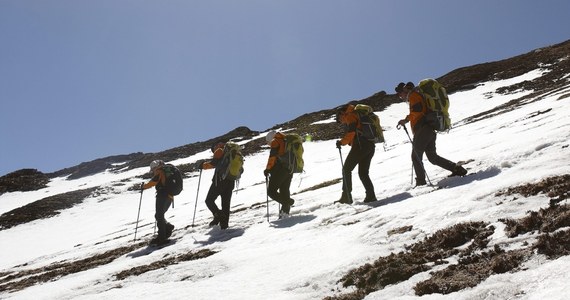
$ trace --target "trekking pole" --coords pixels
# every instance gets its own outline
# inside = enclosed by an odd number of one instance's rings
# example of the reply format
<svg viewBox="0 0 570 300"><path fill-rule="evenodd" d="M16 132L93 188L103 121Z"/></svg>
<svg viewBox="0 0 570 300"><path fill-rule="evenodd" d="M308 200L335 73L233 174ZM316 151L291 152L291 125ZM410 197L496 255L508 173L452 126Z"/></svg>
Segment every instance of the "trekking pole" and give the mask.
<svg viewBox="0 0 570 300"><path fill-rule="evenodd" d="M198 199L200 186L202 171L202 169L200 169L198 185L197 189L197 193L195 203L194 213L193 216L192 223L191 227L194 227L194 224L196 212Z"/></svg>
<svg viewBox="0 0 570 300"><path fill-rule="evenodd" d="M268 176L265 177L266 181L266 199L267 215L267 220L269 223L269 203L268 186Z"/></svg>
<svg viewBox="0 0 570 300"><path fill-rule="evenodd" d="M336 147L338 148L340 157L341 165L342 176L344 188L348 197L351 199L348 199L352 201L352 197L350 193L348 191L347 183L345 179L344 169L344 165L342 155L341 149L340 147Z"/></svg>
<svg viewBox="0 0 570 300"><path fill-rule="evenodd" d="M408 137L408 138L412 145L412 149L414 154L415 154L416 158L420 164L428 181L430 186L432 186L431 180L430 179L427 173L423 164L423 162L420 157L416 151L412 140L409 134L405 125L401 126L398 123L397 129L400 129L400 127L403 127L405 132ZM413 178L413 173L412 176ZM413 168L413 165L412 166Z"/></svg>
<svg viewBox="0 0 570 300"><path fill-rule="evenodd" d="M142 202L143 190L142 186L141 185L141 190L139 204L138 212L137 217L135 232L134 239L133 241L136 241L136 237L138 228L139 219L140 215L140 211Z"/></svg>

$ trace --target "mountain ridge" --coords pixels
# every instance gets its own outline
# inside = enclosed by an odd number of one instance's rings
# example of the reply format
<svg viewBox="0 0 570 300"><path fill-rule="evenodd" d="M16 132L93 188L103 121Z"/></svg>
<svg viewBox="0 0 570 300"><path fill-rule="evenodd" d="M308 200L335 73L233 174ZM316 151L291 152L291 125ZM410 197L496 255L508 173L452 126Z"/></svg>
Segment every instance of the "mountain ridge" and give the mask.
<svg viewBox="0 0 570 300"><path fill-rule="evenodd" d="M563 80L557 80L561 74L570 72L570 59L566 59L570 50L570 40L564 42L536 49L524 54L501 60L473 65L456 69L436 79L445 86L449 94L459 91L475 88L477 83L488 80L497 80L521 75L542 65L552 65L556 67L550 72L537 80L514 85L504 93L508 93L522 88L527 89L536 89L540 92L557 89L564 85ZM261 131L253 131L245 126L240 126L222 135L203 141L196 142L154 153L145 153L139 152L128 154L114 155L96 159L50 173L43 173L35 169L40 177L44 175L51 178L69 175L69 179L77 179L103 171L108 169L112 171L126 167L130 169L149 165L152 160L159 159L168 161L186 157L210 148L215 141L257 136ZM303 128L305 132L310 132L314 140L325 140L340 136L343 127L335 123L313 125L314 122L334 115L335 107L314 112L304 114L292 120L276 125L261 132L280 128L284 130ZM401 102L395 94L390 94L385 91L380 91L366 98L354 101L372 106L375 111L381 111L392 104ZM17 170L0 177L0 194L10 185L13 190L15 183L9 179L22 170ZM245 155L259 151L263 143L262 138L244 145L244 151ZM196 171L196 165L185 165L179 167L185 172ZM112 166L119 163L126 163L116 167ZM531 98L534 94L526 96Z"/></svg>

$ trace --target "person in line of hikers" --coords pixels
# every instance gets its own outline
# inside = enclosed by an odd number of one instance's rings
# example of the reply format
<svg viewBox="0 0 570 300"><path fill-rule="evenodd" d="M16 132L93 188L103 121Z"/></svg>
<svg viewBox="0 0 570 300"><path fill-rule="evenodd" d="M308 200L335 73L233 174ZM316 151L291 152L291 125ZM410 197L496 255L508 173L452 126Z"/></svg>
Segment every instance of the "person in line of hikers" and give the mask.
<svg viewBox="0 0 570 300"><path fill-rule="evenodd" d="M158 229L158 234L155 238L151 240L150 244L159 245L167 243L168 239L172 234L174 226L166 221L165 214L175 197L167 193L166 186L166 175L164 169L165 163L161 160L153 160L150 165L150 172L153 176L149 182L140 186L144 190L154 186L156 190L155 217Z"/></svg>
<svg viewBox="0 0 570 300"><path fill-rule="evenodd" d="M343 175L343 191L340 199L335 202L346 204L352 204L352 172L357 164L359 177L366 191L366 196L363 202L372 202L377 200L374 189L374 186L369 176L369 171L372 159L375 153L375 143L363 137L359 133L360 124L358 116L355 111L355 107L356 103L351 103L344 105L337 109L336 119L337 123L344 124L346 131L344 137L336 142L337 149L341 149L342 145L350 145L351 149L344 163L342 171Z"/></svg>
<svg viewBox="0 0 570 300"><path fill-rule="evenodd" d="M425 117L428 110L424 97L420 91L415 86L412 82L405 83L401 82L395 89L399 98L409 102L409 114L403 119L398 122L398 126L405 126L406 123L410 122L413 134L412 151L412 156L413 167L416 173L416 186L426 185L426 175L422 160L424 151L430 163L431 163L452 172L451 176L464 176L467 172L463 167L453 162L438 155L436 151L436 140L437 134L433 127L427 122Z"/></svg>
<svg viewBox="0 0 570 300"><path fill-rule="evenodd" d="M210 169L215 168L214 174L212 179L212 183L206 197L205 201L206 205L213 215L213 220L208 224L211 226L219 225L221 229L227 229L229 224L230 208L232 193L235 186L235 179L230 176L226 176L221 162L224 156L224 149L225 143L220 141L212 146L211 150L213 153L213 158L211 161L202 163L200 167L202 169ZM215 201L219 195L221 198L221 211L215 203Z"/></svg>
<svg viewBox="0 0 570 300"><path fill-rule="evenodd" d="M268 161L264 172L264 176L269 179L267 190L268 196L272 199L281 204L280 217L288 216L290 212L290 207L294 204L294 200L290 198L290 187L293 175L293 172L287 168L283 162L279 159L285 152L285 136L281 132L271 131L266 136L266 141L270 147L270 152Z"/></svg>

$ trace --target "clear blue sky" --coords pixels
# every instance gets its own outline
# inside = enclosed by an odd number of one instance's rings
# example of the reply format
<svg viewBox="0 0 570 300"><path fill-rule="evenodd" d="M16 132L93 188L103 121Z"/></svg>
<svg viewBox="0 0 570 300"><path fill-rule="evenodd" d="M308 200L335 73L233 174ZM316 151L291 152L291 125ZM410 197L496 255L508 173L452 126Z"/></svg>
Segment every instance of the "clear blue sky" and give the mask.
<svg viewBox="0 0 570 300"><path fill-rule="evenodd" d="M426 77L438 77L459 67L503 59L570 39L570 1L480 0L476 1L286 0L153 1L134 0L0 0L0 135L0 175L23 168L35 168L45 172L51 172L105 156L138 152L156 152L217 136L240 126L262 131L306 113L334 107L350 100L365 98L383 89L392 94L394 85L401 81L417 81Z"/></svg>

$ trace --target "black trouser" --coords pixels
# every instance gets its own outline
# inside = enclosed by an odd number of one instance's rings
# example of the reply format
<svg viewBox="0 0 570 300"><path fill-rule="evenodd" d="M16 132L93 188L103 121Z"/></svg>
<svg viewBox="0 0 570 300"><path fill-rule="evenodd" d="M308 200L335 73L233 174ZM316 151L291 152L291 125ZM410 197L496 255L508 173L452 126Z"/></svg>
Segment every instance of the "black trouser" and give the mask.
<svg viewBox="0 0 570 300"><path fill-rule="evenodd" d="M290 205L289 207L290 197L290 185L292 180L293 174L278 161L271 170L271 174L267 190L268 196L282 205L282 210L287 213L289 213Z"/></svg>
<svg viewBox="0 0 570 300"><path fill-rule="evenodd" d="M169 208L172 202L168 195L166 191L162 190L158 190L156 193L155 214L155 218L157 223L158 231L158 239L166 239L167 233L167 227L166 229L168 223L165 218L165 213Z"/></svg>
<svg viewBox="0 0 570 300"><path fill-rule="evenodd" d="M221 210L225 217L227 222L229 220L231 200L232 193L235 186L235 180L228 178L224 180L221 180L217 178L213 178L212 183L208 192L205 202L208 208L214 216L221 211L215 203L215 201L219 195L221 198Z"/></svg>
<svg viewBox="0 0 570 300"><path fill-rule="evenodd" d="M357 164L359 177L366 191L366 196L371 197L375 196L374 186L369 176L369 170L372 159L375 153L375 144L367 140L355 138L350 151L343 166L343 178L345 181L343 185L343 192L348 195L350 195L352 190L352 172Z"/></svg>
<svg viewBox="0 0 570 300"><path fill-rule="evenodd" d="M427 125L422 127L414 134L413 143L412 160L414 169L417 177L417 181L425 182L425 171L422 162L424 151L430 163L431 163L452 172L455 167L455 163L448 160L438 155L436 151L436 141L437 133Z"/></svg>

